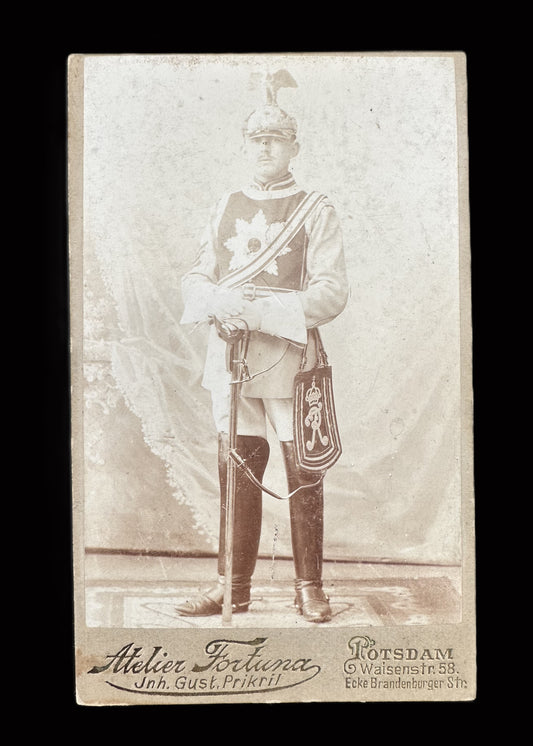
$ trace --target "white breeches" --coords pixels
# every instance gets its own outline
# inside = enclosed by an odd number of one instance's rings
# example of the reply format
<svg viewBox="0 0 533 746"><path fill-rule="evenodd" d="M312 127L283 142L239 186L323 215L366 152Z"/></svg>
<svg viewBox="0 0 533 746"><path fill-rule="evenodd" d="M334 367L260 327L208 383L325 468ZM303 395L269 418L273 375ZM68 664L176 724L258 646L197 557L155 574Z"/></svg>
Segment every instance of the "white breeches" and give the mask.
<svg viewBox="0 0 533 746"><path fill-rule="evenodd" d="M241 396L238 400L237 434L267 438L267 418L272 426L280 441L293 441L293 398L275 399L262 399L245 397ZM212 392L212 409L217 431L227 433L229 429L230 395L219 391Z"/></svg>

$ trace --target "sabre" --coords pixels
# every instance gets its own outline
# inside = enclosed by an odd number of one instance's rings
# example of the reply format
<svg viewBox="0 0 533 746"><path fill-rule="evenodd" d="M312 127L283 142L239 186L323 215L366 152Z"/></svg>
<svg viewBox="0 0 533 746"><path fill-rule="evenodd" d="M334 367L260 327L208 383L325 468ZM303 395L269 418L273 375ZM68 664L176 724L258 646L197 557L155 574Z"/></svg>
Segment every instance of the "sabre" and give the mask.
<svg viewBox="0 0 533 746"><path fill-rule="evenodd" d="M232 617L233 542L234 528L236 477L236 464L230 454L236 450L237 442L238 402L242 382L246 379L246 352L248 344L249 334L247 329L228 321L222 323L214 319L219 336L227 342L231 377L230 386L230 398L226 494L226 512L224 525L225 531L225 557L224 590L222 613L222 622L231 625Z"/></svg>
<svg viewBox="0 0 533 746"><path fill-rule="evenodd" d="M231 625L232 617L233 544L234 532L237 469L241 469L252 482L264 492L279 500L287 500L300 491L318 485L323 477L322 473L314 482L302 484L287 495L281 496L258 481L237 451L238 415L238 405L242 384L254 377L250 375L246 359L249 337L249 331L243 319L227 320L221 323L218 319L212 318L218 334L227 344L228 364L230 371L230 398L226 489L224 529L225 533L224 584L224 591L222 611L222 623Z"/></svg>

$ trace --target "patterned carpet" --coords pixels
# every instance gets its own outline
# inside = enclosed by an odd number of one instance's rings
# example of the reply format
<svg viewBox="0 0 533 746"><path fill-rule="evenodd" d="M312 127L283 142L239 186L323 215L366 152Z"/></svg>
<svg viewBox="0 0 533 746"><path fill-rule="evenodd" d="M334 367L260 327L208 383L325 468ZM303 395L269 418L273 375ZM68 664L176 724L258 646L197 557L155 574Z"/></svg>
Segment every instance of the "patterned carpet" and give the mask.
<svg viewBox="0 0 533 746"><path fill-rule="evenodd" d="M447 577L430 577L408 578L390 578L339 580L330 581L323 587L329 596L333 617L327 626L383 626L457 623L461 616L460 596ZM221 616L191 619L178 617L173 610L176 604L195 595L199 589L206 586L194 581L157 583L153 581L138 583L127 581L112 583L94 581L86 586L86 603L87 623L89 627L145 628L217 628L222 626ZM292 582L280 581L275 583L258 582L252 590L252 604L248 613L232 616L232 627L296 628L310 625L294 610Z"/></svg>

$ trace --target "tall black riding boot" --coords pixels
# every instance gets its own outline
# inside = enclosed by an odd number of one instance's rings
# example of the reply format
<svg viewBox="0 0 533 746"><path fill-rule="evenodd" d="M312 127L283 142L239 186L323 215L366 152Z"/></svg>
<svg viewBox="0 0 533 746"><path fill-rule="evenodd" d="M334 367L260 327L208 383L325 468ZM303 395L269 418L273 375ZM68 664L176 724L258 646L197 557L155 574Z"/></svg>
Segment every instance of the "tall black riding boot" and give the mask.
<svg viewBox="0 0 533 746"><path fill-rule="evenodd" d="M237 467L235 478L235 490L233 542L232 593L232 613L247 612L250 603L251 581L255 568L259 546L262 518L262 491L253 484L242 470ZM224 599L225 547L225 528L228 440L227 434L219 434L219 450L220 516L218 570L219 577L217 584L202 594L198 599L186 602L175 608L181 616L208 616L221 613ZM264 438L253 436L237 436L237 451L258 480L262 481L269 456L269 444Z"/></svg>
<svg viewBox="0 0 533 746"><path fill-rule="evenodd" d="M282 442L281 446L287 475L288 486L290 492L303 485L309 484L310 486L297 492L289 501L293 555L295 570L296 605L299 611L307 621L318 623L329 621L331 617L329 600L322 590L323 543L324 521L323 482L319 475L300 470L296 464L294 442Z"/></svg>

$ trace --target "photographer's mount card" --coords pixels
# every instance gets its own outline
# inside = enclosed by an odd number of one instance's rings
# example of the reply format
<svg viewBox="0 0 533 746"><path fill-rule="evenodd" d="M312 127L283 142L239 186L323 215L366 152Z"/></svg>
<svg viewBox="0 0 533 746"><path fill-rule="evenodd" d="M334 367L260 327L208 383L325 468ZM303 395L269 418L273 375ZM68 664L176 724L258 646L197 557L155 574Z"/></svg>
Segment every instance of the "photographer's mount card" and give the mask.
<svg viewBox="0 0 533 746"><path fill-rule="evenodd" d="M69 227L74 565L77 702L84 705L160 705L274 702L466 701L476 698L476 653L471 326L466 57L462 52L352 53L218 55L144 54L72 55L69 60ZM293 384L300 370L310 371L297 393ZM312 339L324 346L325 362Z"/></svg>

